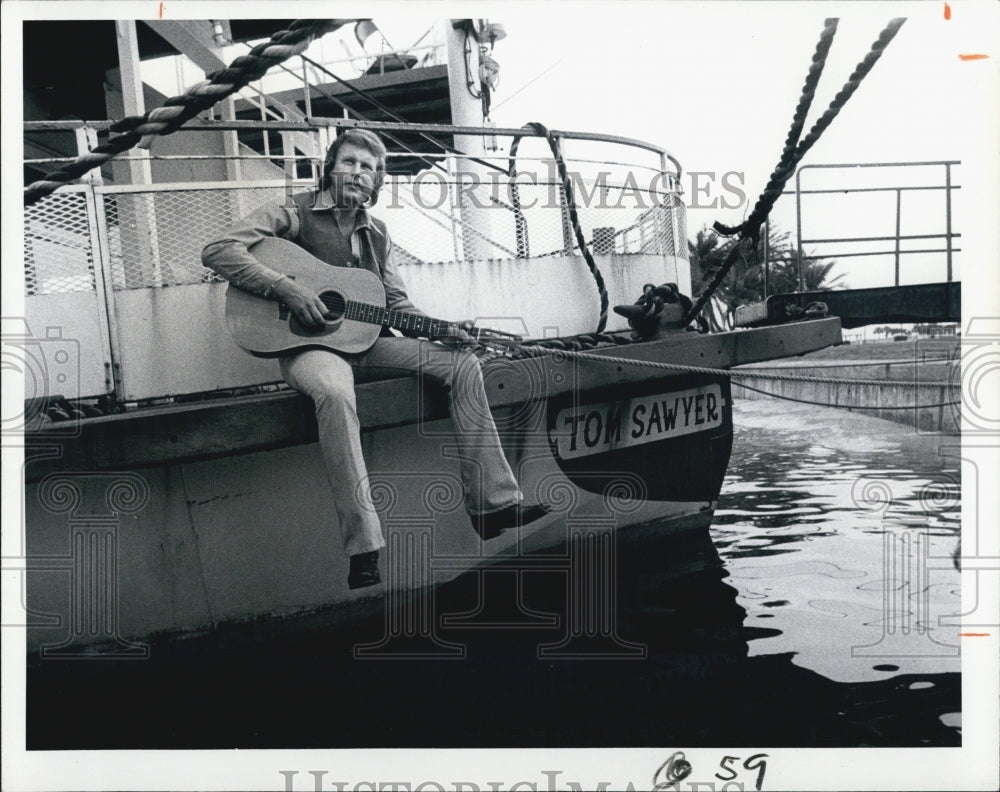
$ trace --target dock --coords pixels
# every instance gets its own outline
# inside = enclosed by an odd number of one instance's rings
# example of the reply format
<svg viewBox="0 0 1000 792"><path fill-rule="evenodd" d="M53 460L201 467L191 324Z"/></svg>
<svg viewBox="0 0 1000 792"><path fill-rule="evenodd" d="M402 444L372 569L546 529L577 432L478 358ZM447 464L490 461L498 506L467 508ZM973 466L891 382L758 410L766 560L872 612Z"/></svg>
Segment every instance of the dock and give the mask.
<svg viewBox="0 0 1000 792"><path fill-rule="evenodd" d="M911 426L917 431L958 435L961 427L961 344L956 337L841 345L795 357L737 367L744 374L733 378L734 397L746 399L777 398L842 408L867 414ZM770 379L772 374L807 375L824 381ZM879 379L882 384L858 384ZM746 372L759 372L762 376L748 376Z"/></svg>

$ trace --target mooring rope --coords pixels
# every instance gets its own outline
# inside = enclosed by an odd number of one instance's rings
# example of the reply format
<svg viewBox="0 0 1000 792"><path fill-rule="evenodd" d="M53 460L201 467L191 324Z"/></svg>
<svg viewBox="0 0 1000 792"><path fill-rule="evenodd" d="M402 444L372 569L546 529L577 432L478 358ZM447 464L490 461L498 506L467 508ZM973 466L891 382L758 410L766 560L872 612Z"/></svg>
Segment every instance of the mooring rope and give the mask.
<svg viewBox="0 0 1000 792"><path fill-rule="evenodd" d="M549 348L533 344L522 345L520 351L523 357L558 356L598 362L651 368L670 371L736 378L752 378L775 381L804 382L826 384L841 384L883 386L888 384L911 388L924 388L957 387L946 383L910 382L899 382L870 379L856 379L788 374L754 370L723 369L685 364L643 360L598 354L576 350Z"/></svg>
<svg viewBox="0 0 1000 792"><path fill-rule="evenodd" d="M829 369L846 368L882 367L901 366L921 366L928 364L948 363L953 364L959 363L958 359L941 357L943 358L930 358L918 360L910 359L895 359L864 361L854 360L835 361L828 359L818 359L806 363L804 367Z"/></svg>
<svg viewBox="0 0 1000 792"><path fill-rule="evenodd" d="M351 19L329 20L296 20L285 30L275 33L269 41L256 46L247 55L239 56L226 68L208 75L206 80L191 87L184 94L167 99L162 106L140 116L127 117L110 126L111 131L120 134L44 178L29 185L24 191L24 204L30 205L92 169L100 166L135 146L147 147L155 137L171 134L196 115L255 80L259 79L273 66L304 51L314 39L355 20Z"/></svg>
<svg viewBox="0 0 1000 792"><path fill-rule="evenodd" d="M752 212L742 224L732 227L716 222L713 226L717 232L727 236L740 235L738 240L718 270L684 317L683 324L689 323L702 309L717 289L736 261L742 245L749 242L752 251L756 252L761 227L797 166L806 153L818 140L863 81L906 20L902 18L895 18L888 23L863 59L857 65L842 89L837 93L826 110L809 131L805 138L799 141L806 114L812 102L838 23L838 19L827 19L815 51L780 159Z"/></svg>
<svg viewBox="0 0 1000 792"><path fill-rule="evenodd" d="M776 399L815 406L833 407L854 410L886 411L893 410L930 409L961 404L961 400L954 400L929 404L907 405L870 406L855 405L809 400L788 396L757 388L738 382L732 382L734 386L768 396Z"/></svg>
<svg viewBox="0 0 1000 792"><path fill-rule="evenodd" d="M573 186L568 174L562 153L559 138L542 124L537 122L530 122L523 126L546 138L552 152L563 188L570 221L577 243L597 286L600 300L600 313L596 333L602 333L606 327L608 316L609 298L604 279L591 253L579 221ZM509 175L514 166L514 159L520 139L520 136L513 138L511 145ZM514 201L516 218L520 210L519 200L513 195Z"/></svg>
<svg viewBox="0 0 1000 792"><path fill-rule="evenodd" d="M527 223L520 202L519 187L517 183L516 159L518 150L522 137L518 136L512 139L509 150L507 176L515 224L515 234L517 254L518 258L526 258L530 256L530 248Z"/></svg>
<svg viewBox="0 0 1000 792"><path fill-rule="evenodd" d="M884 380L858 379L782 374L755 370L721 369L683 364L676 364L632 359L608 355L599 355L559 346L542 346L546 341L523 345L519 349L522 357L540 357L545 355L651 368L677 372L728 377L733 380L752 378L774 381L807 382L816 384L855 385L883 387L890 385L913 389L928 388L952 388L960 386L949 382L908 382ZM734 380L731 385L779 399L818 406L839 407L863 410L894 410L927 409L961 404L960 400L947 401L930 404L874 406L849 405L800 399L760 389ZM598 336L602 339L611 338L619 345L630 343L630 339L617 336ZM595 336L581 336L587 346ZM551 342L561 342L565 343L566 339L551 339Z"/></svg>

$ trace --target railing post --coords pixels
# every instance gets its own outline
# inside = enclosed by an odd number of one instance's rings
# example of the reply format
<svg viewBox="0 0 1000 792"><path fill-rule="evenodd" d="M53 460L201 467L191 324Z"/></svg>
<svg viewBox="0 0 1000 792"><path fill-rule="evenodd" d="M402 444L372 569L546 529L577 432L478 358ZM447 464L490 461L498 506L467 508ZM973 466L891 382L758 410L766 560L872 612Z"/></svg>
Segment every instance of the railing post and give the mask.
<svg viewBox="0 0 1000 792"><path fill-rule="evenodd" d="M765 301L768 296L769 282L769 245L770 221L769 216L765 222L764 249L763 289L763 297Z"/></svg>
<svg viewBox="0 0 1000 792"><path fill-rule="evenodd" d="M797 257L799 288L800 293L804 291L803 253L802 246L801 185L800 177L801 175L801 169L796 169L796 199Z"/></svg>
<svg viewBox="0 0 1000 792"><path fill-rule="evenodd" d="M144 287L161 285L163 280L156 220L156 210L152 197L137 193L131 201L124 201L118 205L122 252L125 257L134 257L136 264L132 271L132 277L139 282L130 285ZM121 110L126 116L141 115L146 112L143 89L136 22L127 20L115 22L121 82ZM115 184L148 185L153 183L149 151L143 149L130 149L119 159L110 161Z"/></svg>
<svg viewBox="0 0 1000 792"><path fill-rule="evenodd" d="M945 192L946 210L946 249L947 271L947 282L952 282L952 235L951 192L952 188L951 183L951 162L945 162L946 178Z"/></svg>
<svg viewBox="0 0 1000 792"><path fill-rule="evenodd" d="M135 21L120 20L115 22L117 49L121 85L122 109L126 116L142 115L146 112L141 71L141 62L138 50L138 37ZM150 184L152 180L148 149L134 148L124 152L121 159L113 163L113 169L119 169L125 172L115 174L115 182L135 184Z"/></svg>
<svg viewBox="0 0 1000 792"><path fill-rule="evenodd" d="M464 246L462 231L462 227L455 215L461 212L460 199L460 189L452 193L449 183L449 219L452 231L453 254L456 262L462 260L461 251ZM457 166L456 157L452 156L447 159L449 182L458 181L460 170Z"/></svg>
<svg viewBox="0 0 1000 792"><path fill-rule="evenodd" d="M896 188L896 206L895 229L895 277L894 286L900 286L900 245L901 223L901 200L902 188Z"/></svg>
<svg viewBox="0 0 1000 792"><path fill-rule="evenodd" d="M312 117L311 94L308 78L306 61L302 58L301 62L302 68L302 75L304 98L304 105L306 116L308 117Z"/></svg>
<svg viewBox="0 0 1000 792"><path fill-rule="evenodd" d="M291 132L283 131L280 135L283 156L282 167L286 180L286 184L291 185L294 180L297 176L297 167L295 141L295 134ZM286 120L289 120L287 114L283 114Z"/></svg>
<svg viewBox="0 0 1000 792"><path fill-rule="evenodd" d="M84 126L74 130L75 139L77 150L77 156L83 156L89 154L98 144L96 132L92 127ZM81 177L81 181L93 185L99 185L103 184L103 179L100 167L90 170Z"/></svg>
<svg viewBox="0 0 1000 792"><path fill-rule="evenodd" d="M267 121L266 102L265 95L263 91L263 80L258 83L259 86L257 90L258 100L258 105L260 113L261 121ZM263 147L265 156L269 158L270 154L269 133L266 127L263 130Z"/></svg>
<svg viewBox="0 0 1000 792"><path fill-rule="evenodd" d="M98 303L99 324L107 345L106 376L105 380L107 392L117 406L124 400L124 389L120 340L117 318L114 277L110 264L110 251L106 232L107 222L103 192L90 188L87 193L88 207L88 218ZM125 286L125 273L121 272L122 285Z"/></svg>

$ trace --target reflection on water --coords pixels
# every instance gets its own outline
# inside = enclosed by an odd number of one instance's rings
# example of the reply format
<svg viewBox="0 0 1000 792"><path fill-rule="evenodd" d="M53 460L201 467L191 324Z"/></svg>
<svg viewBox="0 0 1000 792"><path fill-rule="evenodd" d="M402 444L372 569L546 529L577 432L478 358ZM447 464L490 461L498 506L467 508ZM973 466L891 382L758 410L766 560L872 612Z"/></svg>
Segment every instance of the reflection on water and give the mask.
<svg viewBox="0 0 1000 792"><path fill-rule="evenodd" d="M762 400L738 404L738 425L733 454L712 534L747 613L747 624L765 624L781 633L750 645L751 656L794 651L793 662L840 683L885 679L888 673L958 672L959 575L951 560L961 528L957 439L939 435L917 435L907 427L842 412Z"/></svg>
<svg viewBox="0 0 1000 792"><path fill-rule="evenodd" d="M462 648L462 657L355 660L354 646L378 644L387 624L380 612L348 629L319 628L263 642L224 633L182 646L155 646L150 662L36 662L28 667L28 748L257 748L545 746L895 746L960 744L958 713L960 700L956 628L938 626L939 617L958 610L958 574L949 566L959 522L955 462L936 453L945 438L915 436L903 427L840 413L821 414L765 401L737 405L738 436L713 530L619 542L617 605L597 656L573 657L572 633L565 573L541 568L522 574L518 600L516 571L464 575L414 604L436 613L442 641ZM121 702L120 718L93 720L110 702ZM488 629L467 616L489 613Z"/></svg>

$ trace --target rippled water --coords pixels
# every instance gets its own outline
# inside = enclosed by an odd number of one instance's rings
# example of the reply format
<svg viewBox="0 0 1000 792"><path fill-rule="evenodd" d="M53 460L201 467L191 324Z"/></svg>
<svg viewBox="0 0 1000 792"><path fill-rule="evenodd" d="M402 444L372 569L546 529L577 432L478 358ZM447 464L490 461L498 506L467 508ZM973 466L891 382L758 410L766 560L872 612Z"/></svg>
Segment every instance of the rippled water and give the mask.
<svg viewBox="0 0 1000 792"><path fill-rule="evenodd" d="M959 671L959 630L954 616L960 612L959 574L951 558L957 547L960 528L960 485L956 437L915 433L908 427L843 412L763 400L742 403L735 418L740 425L712 534L749 622L781 630L781 635L752 643L751 655L793 651L795 664L842 683L884 679L888 673L951 672Z"/></svg>
<svg viewBox="0 0 1000 792"><path fill-rule="evenodd" d="M146 663L46 661L28 669L28 745L35 748L157 748L415 746L894 746L960 744L958 628L947 617L959 611L959 576L952 563L959 530L959 473L953 437L917 434L910 428L844 412L765 400L735 403L735 447L712 530L619 544L619 588L614 630L594 658L571 657L557 651L562 629L543 617L565 606L565 576L525 573L520 603L492 613L505 628L482 629L456 623L440 633L446 642L463 647L460 659L355 660L356 644L378 642L386 623L379 613L347 630L318 629L260 643L222 641L156 650ZM465 576L442 587L424 604L440 613L472 612L483 602L516 603L511 573ZM97 727L90 714L111 702L136 702Z"/></svg>

